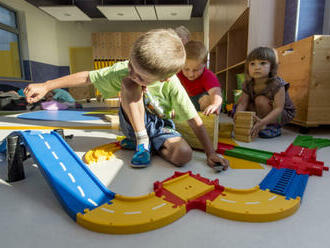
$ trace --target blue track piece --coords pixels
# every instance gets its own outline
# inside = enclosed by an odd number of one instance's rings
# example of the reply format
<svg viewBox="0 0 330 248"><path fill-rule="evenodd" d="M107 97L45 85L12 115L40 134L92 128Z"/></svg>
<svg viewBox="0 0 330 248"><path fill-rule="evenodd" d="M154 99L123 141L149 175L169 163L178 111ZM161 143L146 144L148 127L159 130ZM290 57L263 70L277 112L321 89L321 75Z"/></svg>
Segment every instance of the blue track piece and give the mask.
<svg viewBox="0 0 330 248"><path fill-rule="evenodd" d="M24 143L34 159L35 163L37 163L40 170L58 199L71 218L76 219L76 213L84 213L84 209L89 209L91 210L105 203L111 204L110 202L116 194L106 188L81 160L59 134L53 131L50 133L43 133L35 131L25 131L23 132L17 132L23 139Z"/></svg>
<svg viewBox="0 0 330 248"><path fill-rule="evenodd" d="M260 189L265 190L269 188L270 192L285 196L287 200L291 198L294 199L298 196L302 199L303 195L309 176L310 175L298 175L295 170L282 168L281 169L273 168L263 180L259 185Z"/></svg>

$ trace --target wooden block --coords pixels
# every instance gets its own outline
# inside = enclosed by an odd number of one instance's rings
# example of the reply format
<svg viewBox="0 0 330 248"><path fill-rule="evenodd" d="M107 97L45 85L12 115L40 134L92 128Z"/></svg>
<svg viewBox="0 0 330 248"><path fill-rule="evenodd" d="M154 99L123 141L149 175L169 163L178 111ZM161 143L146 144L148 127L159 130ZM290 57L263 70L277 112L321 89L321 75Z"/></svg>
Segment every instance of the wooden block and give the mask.
<svg viewBox="0 0 330 248"><path fill-rule="evenodd" d="M232 131L220 131L218 137L221 138L231 138L232 136Z"/></svg>
<svg viewBox="0 0 330 248"><path fill-rule="evenodd" d="M238 135L249 136L251 132L251 128L237 127L235 127L234 130L235 135Z"/></svg>
<svg viewBox="0 0 330 248"><path fill-rule="evenodd" d="M206 116L200 112L198 113L202 120L208 134L210 138L213 143L214 149L217 149L218 142L219 116L217 115L212 115ZM195 135L190 127L187 122L178 122L174 120L176 126L176 130L182 134L182 136L193 149L204 150L204 149L198 138Z"/></svg>
<svg viewBox="0 0 330 248"><path fill-rule="evenodd" d="M240 122L235 122L235 127L242 128L252 128L254 124L253 122L249 121L238 121Z"/></svg>
<svg viewBox="0 0 330 248"><path fill-rule="evenodd" d="M235 114L238 116L243 116L248 117L255 116L255 112L253 111L239 111Z"/></svg>
<svg viewBox="0 0 330 248"><path fill-rule="evenodd" d="M104 99L105 104L110 107L120 107L120 102L119 98L110 98L108 99Z"/></svg>
<svg viewBox="0 0 330 248"><path fill-rule="evenodd" d="M249 135L250 136L241 135L237 135L235 134L234 138L239 141L247 142L251 142L252 141L252 137Z"/></svg>
<svg viewBox="0 0 330 248"><path fill-rule="evenodd" d="M225 132L228 131L226 132L230 131L230 133L233 129L233 125L234 126L232 122L220 122L219 125L219 132L223 132L223 131Z"/></svg>
<svg viewBox="0 0 330 248"><path fill-rule="evenodd" d="M119 116L117 115L104 115L105 119L110 122L111 127L119 127Z"/></svg>
<svg viewBox="0 0 330 248"><path fill-rule="evenodd" d="M255 112L247 111L239 111L235 116L235 127L246 128L252 128L254 124L255 114Z"/></svg>

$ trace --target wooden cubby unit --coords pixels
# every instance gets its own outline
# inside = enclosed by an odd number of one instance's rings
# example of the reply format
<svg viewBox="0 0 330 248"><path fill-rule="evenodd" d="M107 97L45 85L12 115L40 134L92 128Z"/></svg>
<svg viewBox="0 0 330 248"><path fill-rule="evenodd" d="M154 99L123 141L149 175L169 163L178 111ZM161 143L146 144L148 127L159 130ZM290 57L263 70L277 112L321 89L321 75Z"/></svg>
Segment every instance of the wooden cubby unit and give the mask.
<svg viewBox="0 0 330 248"><path fill-rule="evenodd" d="M217 75L221 74L220 78L226 80L221 82L226 93L227 99L227 103L234 103L234 92L237 88L237 82L236 75L244 72L244 66L246 58L249 52L259 46L278 47L282 45L284 29L285 11L286 1L284 0L228 0L210 0L209 10L210 16L210 35L210 69Z"/></svg>
<svg viewBox="0 0 330 248"><path fill-rule="evenodd" d="M248 40L249 20L249 8L247 8L240 16L230 28L220 39L213 48L210 53L210 68L218 77L222 85L222 88L226 91L227 103L233 103L234 99L233 91L237 88L236 74L244 73L244 67L245 59L247 55Z"/></svg>
<svg viewBox="0 0 330 248"><path fill-rule="evenodd" d="M221 84L221 88L226 91L226 83L225 83L227 80L227 73L225 72L221 72L223 73L218 73L217 76L218 79Z"/></svg>
<svg viewBox="0 0 330 248"><path fill-rule="evenodd" d="M227 54L228 38L226 34L225 38L224 36L217 45L216 48L216 60L215 58L216 66L216 70L217 72L225 70L227 66Z"/></svg>

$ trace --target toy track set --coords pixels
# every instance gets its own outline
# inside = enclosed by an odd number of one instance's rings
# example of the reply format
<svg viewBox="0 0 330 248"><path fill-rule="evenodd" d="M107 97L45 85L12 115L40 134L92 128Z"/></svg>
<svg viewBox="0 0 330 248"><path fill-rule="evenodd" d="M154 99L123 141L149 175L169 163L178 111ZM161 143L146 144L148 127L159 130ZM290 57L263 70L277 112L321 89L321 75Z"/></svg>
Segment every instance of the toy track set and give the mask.
<svg viewBox="0 0 330 248"><path fill-rule="evenodd" d="M174 175L163 181L154 183L154 191L146 195L134 197L123 196L107 189L76 154L66 142L64 136L55 131L48 133L43 133L35 131L21 131L13 133L6 138L6 147L8 166L8 181L12 182L24 179L23 161L31 155L59 201L69 216L81 226L97 232L123 234L128 233L137 233L152 230L167 225L180 218L193 209L198 209L217 216L240 221L259 222L264 222L276 220L290 216L299 208L309 176L322 176L323 171L329 170L324 163L316 160L316 152L318 148L330 145L329 140L321 139L315 139L309 136L298 136L285 152L279 153L274 153L219 143L218 148L218 153L263 163L273 167L259 185L249 189L235 189L222 186L217 179L213 181L191 172L175 172ZM121 148L118 143L112 143L108 146L102 146L86 157L97 161L97 155L112 157L105 154L112 154Z"/></svg>

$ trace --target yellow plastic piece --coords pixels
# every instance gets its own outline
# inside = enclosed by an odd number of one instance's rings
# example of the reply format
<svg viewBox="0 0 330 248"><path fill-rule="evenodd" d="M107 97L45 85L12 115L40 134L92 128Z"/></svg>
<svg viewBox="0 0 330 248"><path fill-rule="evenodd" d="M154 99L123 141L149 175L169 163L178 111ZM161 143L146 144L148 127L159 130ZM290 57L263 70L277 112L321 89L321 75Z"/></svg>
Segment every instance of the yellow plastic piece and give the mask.
<svg viewBox="0 0 330 248"><path fill-rule="evenodd" d="M84 162L88 164L95 163L99 162L100 161L108 160L114 156L114 154L112 154L121 148L117 145L113 143L109 143L111 144L108 144L94 148L86 153L84 156Z"/></svg>
<svg viewBox="0 0 330 248"><path fill-rule="evenodd" d="M253 188L241 190L236 189L226 188L222 195L219 195L214 201L207 201L206 212L225 218L239 221L258 222L266 222L281 219L291 215L300 207L300 196L295 199L286 200L284 196L272 193L268 190L264 191L257 186Z"/></svg>
<svg viewBox="0 0 330 248"><path fill-rule="evenodd" d="M225 157L229 162L229 164L230 168L235 169L264 169L264 167L259 163L242 159L234 157L224 155L224 159Z"/></svg>
<svg viewBox="0 0 330 248"><path fill-rule="evenodd" d="M97 232L119 234L124 234L144 232L162 227L171 223L183 216L186 212L186 209L184 205L176 207L171 203L162 199L162 198L155 196L154 192L147 195L138 197L126 197L117 194L110 205L109 204L105 204L91 211L87 210L84 214L78 213L77 216L77 223L86 228Z"/></svg>
<svg viewBox="0 0 330 248"><path fill-rule="evenodd" d="M233 110L233 106L235 105L231 104L226 104L226 110L228 111L232 111Z"/></svg>
<svg viewBox="0 0 330 248"><path fill-rule="evenodd" d="M119 111L117 110L111 110L103 111L105 110L102 110L98 111L88 112L84 113L84 115L95 114L93 115L98 114L106 114L104 115L109 114L114 114L112 115L118 114Z"/></svg>
<svg viewBox="0 0 330 248"><path fill-rule="evenodd" d="M66 129L85 130L91 130L96 129L94 130L103 129L115 129L115 128L109 125L99 125L95 126L0 126L0 130L47 130L62 129Z"/></svg>
<svg viewBox="0 0 330 248"><path fill-rule="evenodd" d="M195 199L213 190L214 190L214 185L209 185L202 182L192 177L188 174L185 174L181 176L168 181L163 183L163 187L183 200L187 202L187 201Z"/></svg>
<svg viewBox="0 0 330 248"><path fill-rule="evenodd" d="M120 141L126 138L126 136L117 136L116 139L118 141Z"/></svg>
<svg viewBox="0 0 330 248"><path fill-rule="evenodd" d="M238 144L231 138L219 138L218 141L219 142L231 145L238 146Z"/></svg>
<svg viewBox="0 0 330 248"><path fill-rule="evenodd" d="M243 159L233 157L224 155L224 156L229 162L229 166L233 169L264 169L264 167L260 164L252 161L248 161ZM219 142L236 146L238 146L238 145L233 139L229 138L219 138L218 141Z"/></svg>

